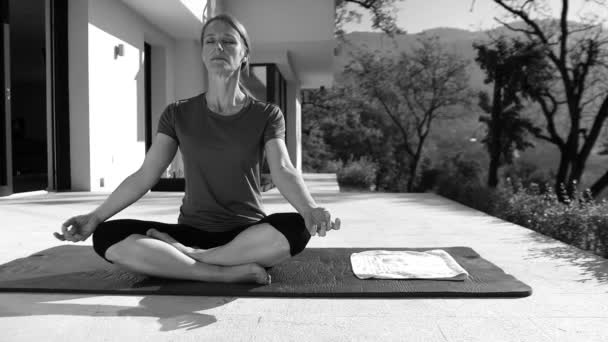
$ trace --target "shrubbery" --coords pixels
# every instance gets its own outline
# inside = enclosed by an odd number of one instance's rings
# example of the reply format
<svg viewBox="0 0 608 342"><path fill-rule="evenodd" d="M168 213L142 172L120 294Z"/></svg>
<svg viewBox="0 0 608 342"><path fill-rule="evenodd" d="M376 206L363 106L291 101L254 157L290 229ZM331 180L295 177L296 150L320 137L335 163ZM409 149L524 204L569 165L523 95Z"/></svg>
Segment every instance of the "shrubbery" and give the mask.
<svg viewBox="0 0 608 342"><path fill-rule="evenodd" d="M548 172L540 169L535 163L525 160L519 160L513 164L505 166L501 176L504 179L510 178L513 183L521 183L525 188L529 188L534 183L538 185L541 193L545 193L548 189L544 186L549 182L552 182L556 177L555 171L552 170Z"/></svg>
<svg viewBox="0 0 608 342"><path fill-rule="evenodd" d="M540 185L532 182L529 187L525 187L521 180L514 183L509 177L495 189L491 189L477 182L460 180L455 179L451 182L445 180L438 185L436 192L441 195L504 220L523 226L582 249L589 250L603 257L608 257L608 201L594 202L587 193L576 192L573 200L564 203L560 202L551 185L546 183L542 194Z"/></svg>
<svg viewBox="0 0 608 342"><path fill-rule="evenodd" d="M464 158L460 153L445 160L439 165L432 165L430 161L424 159L420 169L420 175L417 181L417 192L430 190L440 195L504 220L523 226L582 249L591 251L605 258L608 257L608 201L595 202L587 193L576 192L573 199L564 203L559 201L553 187L548 181L554 179L554 175L542 173L530 163L522 162L504 168L499 186L493 189L486 186L487 173L479 162ZM356 160L350 159L345 165L340 161L332 161L324 163L324 168L331 172L336 172L340 187L373 190L378 174L378 166L368 158L362 157Z"/></svg>
<svg viewBox="0 0 608 342"><path fill-rule="evenodd" d="M542 195L539 189L539 185L532 183L528 189L520 183L513 184L508 178L506 184L497 190L502 198L508 199L508 205L493 215L506 220L529 228L583 249L592 251L604 257L608 257L608 201L594 202L588 191L584 192L577 191L574 195L574 199L561 203L549 183L545 185L546 192ZM562 185L562 195L566 193Z"/></svg>
<svg viewBox="0 0 608 342"><path fill-rule="evenodd" d="M362 157L357 160L351 160L344 166L339 168L337 175L338 182L341 187L345 187L365 189L373 190L375 185L377 166L366 157Z"/></svg>

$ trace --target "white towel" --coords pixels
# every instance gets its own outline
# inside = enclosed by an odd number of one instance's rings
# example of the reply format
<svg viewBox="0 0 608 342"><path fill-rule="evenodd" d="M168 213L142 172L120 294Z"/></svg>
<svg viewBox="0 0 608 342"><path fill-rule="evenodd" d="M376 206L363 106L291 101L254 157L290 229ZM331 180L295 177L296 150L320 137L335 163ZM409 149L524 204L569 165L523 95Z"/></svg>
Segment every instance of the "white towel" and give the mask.
<svg viewBox="0 0 608 342"><path fill-rule="evenodd" d="M468 276L468 272L464 269L446 252L440 249L435 249L422 252L414 251L400 251L372 250L356 253L352 253L350 257L353 271L358 278L363 279L371 278L384 279L422 279L445 280L465 280Z"/></svg>

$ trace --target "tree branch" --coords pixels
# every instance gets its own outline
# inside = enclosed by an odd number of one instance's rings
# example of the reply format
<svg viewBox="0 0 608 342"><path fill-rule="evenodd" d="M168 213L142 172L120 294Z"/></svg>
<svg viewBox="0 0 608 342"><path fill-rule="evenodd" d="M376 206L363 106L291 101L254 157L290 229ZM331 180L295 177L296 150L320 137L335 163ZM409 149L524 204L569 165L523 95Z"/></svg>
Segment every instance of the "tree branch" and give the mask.
<svg viewBox="0 0 608 342"><path fill-rule="evenodd" d="M538 101L542 108L543 113L547 121L548 125L548 130L551 136L548 141L549 141L555 144L559 147L562 148L565 144L563 140L559 135L556 130L554 119L555 112L557 111L557 102L551 94L548 93L544 95L550 98L553 104L553 108L549 109L548 105L542 97L542 96L538 97ZM541 136L537 136L540 138L545 138Z"/></svg>
<svg viewBox="0 0 608 342"><path fill-rule="evenodd" d="M494 18L494 19L511 30L515 32L521 32L525 33L529 35L534 35L535 33L535 31L531 31L523 29L519 29L514 27L507 23L495 17Z"/></svg>
<svg viewBox="0 0 608 342"><path fill-rule="evenodd" d="M589 133L584 142L583 146L581 150L580 155L581 160L586 160L590 153L600 133L605 121L608 116L608 96L606 96L602 104L594 121L591 129Z"/></svg>
<svg viewBox="0 0 608 342"><path fill-rule="evenodd" d="M375 98L381 103L385 110L385 111L393 121L398 128L401 132L403 136L404 142L404 146L407 153L411 156L415 155L414 154L409 145L408 139L408 135L406 131L403 127L401 123L396 116L394 116L392 112L389 108L388 106L382 98L377 92L375 88L374 90L375 94Z"/></svg>

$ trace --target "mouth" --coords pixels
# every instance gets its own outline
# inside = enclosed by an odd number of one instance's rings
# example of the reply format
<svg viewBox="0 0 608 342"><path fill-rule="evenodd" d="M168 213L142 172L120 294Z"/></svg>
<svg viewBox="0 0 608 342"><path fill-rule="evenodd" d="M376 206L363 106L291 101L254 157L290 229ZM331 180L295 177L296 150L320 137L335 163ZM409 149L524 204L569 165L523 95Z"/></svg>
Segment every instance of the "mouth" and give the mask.
<svg viewBox="0 0 608 342"><path fill-rule="evenodd" d="M220 57L214 57L216 58L212 58L212 60L218 60L227 61L227 59Z"/></svg>

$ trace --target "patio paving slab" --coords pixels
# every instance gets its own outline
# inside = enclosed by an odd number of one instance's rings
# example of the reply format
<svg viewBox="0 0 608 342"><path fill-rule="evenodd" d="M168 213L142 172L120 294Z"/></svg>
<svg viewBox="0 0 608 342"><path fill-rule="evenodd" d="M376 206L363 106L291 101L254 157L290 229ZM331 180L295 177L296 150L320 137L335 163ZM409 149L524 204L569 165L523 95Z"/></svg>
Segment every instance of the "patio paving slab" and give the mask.
<svg viewBox="0 0 608 342"><path fill-rule="evenodd" d="M0 327L3 341L62 341L69 340L108 341L138 340L153 341L217 341L526 341L608 341L608 260L517 225L506 222L433 194L410 194L338 192L334 176L306 175L306 181L316 201L342 220L342 230L329 232L326 237L313 237L308 247L403 247L468 246L488 260L533 288L533 295L524 298L364 299L209 297L73 295L6 293L0 294ZM0 199L0 214L3 237L0 241L0 264L64 243L51 236L67 218L92 210L107 197L108 193L65 192ZM149 193L113 218L135 218L168 222L176 222L182 193ZM294 210L275 189L263 194L267 213ZM89 240L79 245L91 245Z"/></svg>

